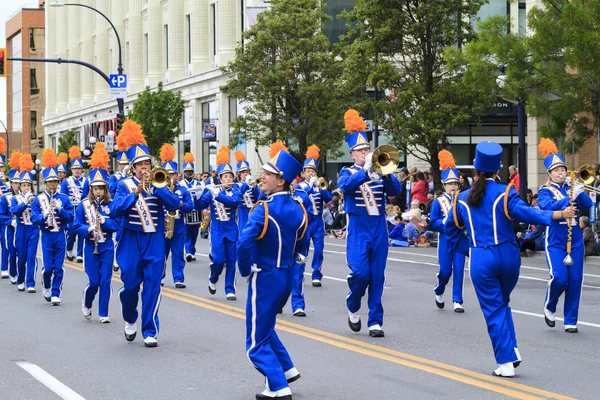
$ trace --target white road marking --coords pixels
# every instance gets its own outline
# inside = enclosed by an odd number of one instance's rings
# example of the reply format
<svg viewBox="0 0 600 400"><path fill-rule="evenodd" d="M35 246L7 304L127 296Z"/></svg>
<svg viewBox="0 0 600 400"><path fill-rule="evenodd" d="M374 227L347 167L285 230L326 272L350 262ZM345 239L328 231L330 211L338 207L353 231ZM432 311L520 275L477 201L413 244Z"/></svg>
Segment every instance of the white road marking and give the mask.
<svg viewBox="0 0 600 400"><path fill-rule="evenodd" d="M541 271L548 272L548 270L547 268L543 268L533 267L529 266L521 265L521 268ZM600 275L589 274L585 274L584 272L584 276L587 277L600 278Z"/></svg>
<svg viewBox="0 0 600 400"><path fill-rule="evenodd" d="M544 318L544 315L542 314L533 313L524 311L516 310L512 309L513 313L525 315L537 317ZM598 328L600 328L600 324L589 323L589 322L578 321L577 324L579 325L583 325ZM562 318L556 317L556 320L564 321L564 319Z"/></svg>
<svg viewBox="0 0 600 400"><path fill-rule="evenodd" d="M81 396L58 380L37 365L22 361L15 363L57 395L64 400L85 400L85 398Z"/></svg>
<svg viewBox="0 0 600 400"><path fill-rule="evenodd" d="M424 257L433 258L437 259L437 256L435 255L417 254L417 253L402 251L393 250L389 250L388 253L403 254L411 255L420 257ZM338 244L331 243L325 242L326 245L329 245L339 247L346 247L346 245Z"/></svg>

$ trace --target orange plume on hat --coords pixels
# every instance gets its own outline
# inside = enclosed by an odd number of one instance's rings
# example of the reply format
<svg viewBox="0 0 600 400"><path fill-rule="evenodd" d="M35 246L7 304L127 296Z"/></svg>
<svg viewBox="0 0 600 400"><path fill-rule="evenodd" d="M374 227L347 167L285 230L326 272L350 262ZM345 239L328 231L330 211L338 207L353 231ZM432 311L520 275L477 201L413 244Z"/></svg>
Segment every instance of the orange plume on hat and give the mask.
<svg viewBox="0 0 600 400"><path fill-rule="evenodd" d="M184 163L186 163L190 162L190 163L195 161L195 159L192 153L190 152L186 152L184 156Z"/></svg>
<svg viewBox="0 0 600 400"><path fill-rule="evenodd" d="M447 150L441 150L438 154L439 164L440 162L440 169L445 170L449 168L454 168L456 167L456 163L452 153Z"/></svg>
<svg viewBox="0 0 600 400"><path fill-rule="evenodd" d="M67 154L63 152L62 152L58 154L57 159L57 163L60 164L66 164L68 159Z"/></svg>
<svg viewBox="0 0 600 400"><path fill-rule="evenodd" d="M6 142L4 138L0 138L0 154L6 154L6 150L7 150L6 146Z"/></svg>
<svg viewBox="0 0 600 400"><path fill-rule="evenodd" d="M30 172L32 171L34 167L34 163L31 154L25 154L21 157L20 164L20 171L23 172Z"/></svg>
<svg viewBox="0 0 600 400"><path fill-rule="evenodd" d="M69 150L69 158L72 160L81 158L81 152L78 146L71 146Z"/></svg>
<svg viewBox="0 0 600 400"><path fill-rule="evenodd" d="M16 170L20 169L21 165L21 159L23 155L23 153L19 151L13 151L10 157L9 162L10 167L12 170Z"/></svg>
<svg viewBox="0 0 600 400"><path fill-rule="evenodd" d="M288 149L284 144L282 141L277 141L273 143L272 142L270 149L270 158L272 158L281 150L288 151Z"/></svg>
<svg viewBox="0 0 600 400"><path fill-rule="evenodd" d="M46 168L51 168L56 167L58 163L56 153L55 155L54 149L50 148L47 148L43 150L42 155L42 163L45 169Z"/></svg>
<svg viewBox="0 0 600 400"><path fill-rule="evenodd" d="M361 131L366 131L367 127L363 119L360 115L358 111L353 109L348 109L344 116L346 132L351 133Z"/></svg>
<svg viewBox="0 0 600 400"><path fill-rule="evenodd" d="M230 151L228 147L226 146L221 146L218 151L217 154L216 159L216 163L217 165L228 164L230 161Z"/></svg>
<svg viewBox="0 0 600 400"><path fill-rule="evenodd" d="M94 150L89 163L91 169L99 169L108 170L109 155L103 142L98 142L95 146Z"/></svg>
<svg viewBox="0 0 600 400"><path fill-rule="evenodd" d="M305 155L307 159L309 158L316 159L318 160L320 156L320 150L317 145L312 145L308 147L306 152Z"/></svg>
<svg viewBox="0 0 600 400"><path fill-rule="evenodd" d="M543 137L538 145L538 149L543 158L545 158L550 155L552 154L556 154L559 152L557 147L555 143L551 140Z"/></svg>
<svg viewBox="0 0 600 400"><path fill-rule="evenodd" d="M173 161L175 157L175 149L172 144L166 143L161 147L160 152L160 158L163 163Z"/></svg>
<svg viewBox="0 0 600 400"><path fill-rule="evenodd" d="M125 121L117 139L117 145L120 151L125 151L131 147L140 144L147 145L146 140L142 132L141 126L135 122L131 120Z"/></svg>
<svg viewBox="0 0 600 400"><path fill-rule="evenodd" d="M247 159L244 153L240 150L236 150L234 153L235 159L236 159L236 163L239 163Z"/></svg>

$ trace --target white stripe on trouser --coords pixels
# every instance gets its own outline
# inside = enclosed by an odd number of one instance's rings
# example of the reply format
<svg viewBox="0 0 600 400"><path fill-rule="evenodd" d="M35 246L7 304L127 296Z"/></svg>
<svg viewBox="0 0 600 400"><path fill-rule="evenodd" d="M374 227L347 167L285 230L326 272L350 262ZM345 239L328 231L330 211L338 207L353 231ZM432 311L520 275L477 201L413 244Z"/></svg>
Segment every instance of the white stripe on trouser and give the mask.
<svg viewBox="0 0 600 400"><path fill-rule="evenodd" d="M549 229L549 225L546 229L545 248L545 252L549 268L550 278L547 284L547 289L546 294L547 298L544 307L546 310L550 300L551 286L554 278L553 271L553 267L549 251L548 250L548 243Z"/></svg>
<svg viewBox="0 0 600 400"><path fill-rule="evenodd" d="M251 345L247 351L247 357L250 362L254 365L252 361L249 356L250 351L256 346L256 337L255 339L256 331L256 299L257 295L256 290L256 281L258 276L258 272L251 272L252 275L251 278L252 295L251 300L251 322L252 326L251 333Z"/></svg>

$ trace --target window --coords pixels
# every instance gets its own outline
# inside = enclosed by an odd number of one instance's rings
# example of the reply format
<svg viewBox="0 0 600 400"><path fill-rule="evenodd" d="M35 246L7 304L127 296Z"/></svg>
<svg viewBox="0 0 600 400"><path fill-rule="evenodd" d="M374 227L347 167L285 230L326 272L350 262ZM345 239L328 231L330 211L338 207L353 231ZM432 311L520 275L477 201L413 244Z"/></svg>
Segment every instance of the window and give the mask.
<svg viewBox="0 0 600 400"><path fill-rule="evenodd" d="M33 140L37 138L37 134L36 130L37 126L37 112L35 111L31 111L30 114L30 120L31 118L30 125L30 139Z"/></svg>
<svg viewBox="0 0 600 400"><path fill-rule="evenodd" d="M211 9L211 21L212 27L211 31L212 39L213 57L217 54L217 36L216 23L217 25L216 18L216 3L215 5L214 3L210 5Z"/></svg>
<svg viewBox="0 0 600 400"><path fill-rule="evenodd" d="M190 14L186 14L186 27L187 33L186 31L187 37L187 63L191 63L192 55L192 50L191 29L191 21Z"/></svg>
<svg viewBox="0 0 600 400"><path fill-rule="evenodd" d="M33 95L39 94L40 90L38 87L36 73L36 69L34 68L30 68L30 94Z"/></svg>
<svg viewBox="0 0 600 400"><path fill-rule="evenodd" d="M149 70L148 59L148 34L144 34L144 61L145 71L147 75Z"/></svg>
<svg viewBox="0 0 600 400"><path fill-rule="evenodd" d="M30 29L29 31L30 49L31 49L35 50L36 46L35 45L35 38L34 29Z"/></svg>
<svg viewBox="0 0 600 400"><path fill-rule="evenodd" d="M165 64L164 66L165 70L169 68L169 50L168 31L168 25L164 25L164 52L164 56Z"/></svg>

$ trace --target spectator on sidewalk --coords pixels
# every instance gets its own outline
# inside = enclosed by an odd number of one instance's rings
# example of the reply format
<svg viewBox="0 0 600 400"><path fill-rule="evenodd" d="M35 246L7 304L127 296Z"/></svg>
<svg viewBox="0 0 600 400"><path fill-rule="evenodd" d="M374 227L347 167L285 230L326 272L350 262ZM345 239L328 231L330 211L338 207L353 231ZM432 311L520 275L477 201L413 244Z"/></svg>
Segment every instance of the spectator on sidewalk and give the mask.
<svg viewBox="0 0 600 400"><path fill-rule="evenodd" d="M585 256L592 256L597 255L597 246L594 234L591 228L589 218L583 215L580 219L580 227L582 231L583 240L585 249Z"/></svg>

